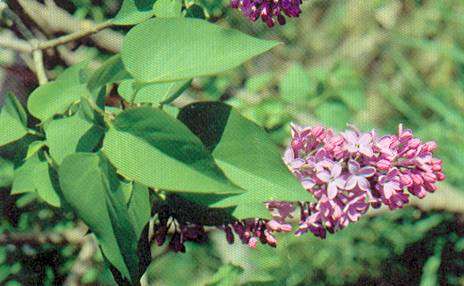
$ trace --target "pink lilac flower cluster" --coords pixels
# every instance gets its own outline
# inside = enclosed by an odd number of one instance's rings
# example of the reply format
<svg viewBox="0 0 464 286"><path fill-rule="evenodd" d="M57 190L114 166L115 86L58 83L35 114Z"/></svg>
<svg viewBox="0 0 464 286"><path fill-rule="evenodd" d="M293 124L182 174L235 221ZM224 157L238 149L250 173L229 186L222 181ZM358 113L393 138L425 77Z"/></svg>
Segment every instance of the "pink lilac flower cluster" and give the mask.
<svg viewBox="0 0 464 286"><path fill-rule="evenodd" d="M299 227L295 234L299 235L309 231L319 237L324 238L327 231L332 232L342 229L352 222L356 222L371 206L376 208L384 204L392 210L402 207L409 202L409 194L422 198L429 192L434 192L437 188L435 182L445 180L441 160L433 157L433 152L437 146L433 141L423 143L420 139L413 137L411 130L404 129L400 124L397 135L379 136L374 130L369 132L361 132L353 126L341 133L335 133L333 130L318 126L304 128L293 124L291 143L284 156L284 160L303 185L317 200L313 203L300 202L301 215Z"/></svg>
<svg viewBox="0 0 464 286"><path fill-rule="evenodd" d="M235 9L240 9L245 16L249 18L253 22L260 18L270 27L273 27L277 21L280 25L284 25L286 21L284 14L289 17L298 17L301 12L300 5L302 4L302 0L231 0L231 7Z"/></svg>

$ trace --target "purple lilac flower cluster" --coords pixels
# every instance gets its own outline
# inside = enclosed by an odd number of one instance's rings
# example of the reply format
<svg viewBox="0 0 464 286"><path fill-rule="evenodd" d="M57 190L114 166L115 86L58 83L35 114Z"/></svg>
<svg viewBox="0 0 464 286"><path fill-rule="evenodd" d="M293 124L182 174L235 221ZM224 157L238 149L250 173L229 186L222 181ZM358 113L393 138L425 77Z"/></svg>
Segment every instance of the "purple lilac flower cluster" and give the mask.
<svg viewBox="0 0 464 286"><path fill-rule="evenodd" d="M289 17L298 17L301 12L300 5L302 4L302 0L231 0L231 7L235 9L240 9L245 16L249 18L253 22L260 18L270 27L273 27L277 21L280 25L284 25L286 21L284 14Z"/></svg>
<svg viewBox="0 0 464 286"><path fill-rule="evenodd" d="M300 203L301 216L299 228L295 234L300 235L309 231L319 237L324 238L327 231L332 232L344 228L351 222L357 221L371 206L376 208L384 204L392 210L402 207L409 202L409 194L422 198L429 192L437 190L436 182L444 180L441 160L434 158L432 153L437 147L436 143L432 141L423 143L420 139L413 137L411 130L404 129L400 124L397 135L379 136L375 131L361 132L353 126L348 130L339 134L322 127L305 128L292 125L292 141L284 156L284 160L303 185L316 199L316 203Z"/></svg>

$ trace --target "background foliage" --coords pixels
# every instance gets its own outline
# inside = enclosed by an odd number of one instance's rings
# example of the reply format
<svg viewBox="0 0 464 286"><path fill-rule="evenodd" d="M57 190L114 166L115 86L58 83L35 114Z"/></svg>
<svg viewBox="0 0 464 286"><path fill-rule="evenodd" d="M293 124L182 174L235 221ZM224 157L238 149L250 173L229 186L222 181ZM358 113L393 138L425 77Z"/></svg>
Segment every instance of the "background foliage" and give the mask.
<svg viewBox="0 0 464 286"><path fill-rule="evenodd" d="M224 26L228 26L263 39L279 40L284 44L236 69L214 77L195 79L181 100L222 100L238 108L243 115L265 127L278 145L285 146L289 136L288 123L292 121L309 125L319 122L337 129L345 128L346 122L352 122L364 129L376 127L383 132L394 132L398 123L403 122L424 139L435 139L439 145L439 157L443 159L448 184L444 188L462 192L464 160L464 120L464 2L457 0L436 1L388 0L362 1L305 1L301 18L288 20L286 26L270 29L261 23L250 23L242 15L228 8L226 2L205 1L185 1L188 13L200 13ZM147 283L166 285L360 285L464 285L462 252L464 248L462 214L428 209L407 209L379 216L373 215L322 241L309 235L298 238L282 235L277 249L261 247L254 251L242 245L227 245L221 232L214 235L206 247L188 243L186 254L163 253L163 249L153 248L153 256L159 256L150 267L145 279ZM82 254L79 240L71 244L77 221L71 214L64 214L36 201L33 194L10 195L8 189L0 189L1 218L0 229L2 233L29 233L6 245L5 236L0 236L0 282L9 285L50 285L63 283ZM29 72L24 60L7 50L0 50L1 73L0 102L5 101L6 90L12 90L24 99L37 85L34 75ZM53 75L59 75L65 66L92 57L91 65L96 66L111 55L111 46L97 48L93 41L84 41L70 45L62 55L47 55L46 65ZM55 2L76 19L91 19L99 23L115 15L120 5L117 1L70 0ZM111 277L98 252L86 262L81 284L111 284ZM42 240L33 235L39 232L47 235ZM119 27L117 32L123 33L127 29Z"/></svg>

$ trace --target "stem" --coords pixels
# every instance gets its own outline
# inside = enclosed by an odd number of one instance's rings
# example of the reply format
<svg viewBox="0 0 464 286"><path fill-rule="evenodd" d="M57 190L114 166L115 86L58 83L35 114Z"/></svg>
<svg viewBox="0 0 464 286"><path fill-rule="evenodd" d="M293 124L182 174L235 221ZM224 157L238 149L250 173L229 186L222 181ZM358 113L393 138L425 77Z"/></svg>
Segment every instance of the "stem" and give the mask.
<svg viewBox="0 0 464 286"><path fill-rule="evenodd" d="M35 67L35 71L40 85L45 85L48 81L43 61L43 55L42 50L38 49L33 49L32 55ZM31 41L31 46L36 47L37 47L37 42L35 41Z"/></svg>
<svg viewBox="0 0 464 286"><path fill-rule="evenodd" d="M4 37L0 38L0 46L7 49L13 50L24 53L31 53L32 49L30 45L26 41L14 38L11 38Z"/></svg>
<svg viewBox="0 0 464 286"><path fill-rule="evenodd" d="M71 34L65 35L48 41L42 42L38 44L38 49L42 50L46 49L51 48L65 44L69 42L77 40L96 33L104 29L112 26L112 22L110 21L105 21L105 22L98 24L94 25L90 24L88 28L81 31L75 32Z"/></svg>

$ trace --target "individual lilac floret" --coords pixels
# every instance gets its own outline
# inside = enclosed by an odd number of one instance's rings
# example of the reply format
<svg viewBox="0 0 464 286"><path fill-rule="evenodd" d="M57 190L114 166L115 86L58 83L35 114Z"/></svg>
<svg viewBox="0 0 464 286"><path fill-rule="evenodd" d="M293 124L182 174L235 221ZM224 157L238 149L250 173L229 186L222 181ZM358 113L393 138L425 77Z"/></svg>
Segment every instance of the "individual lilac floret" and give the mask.
<svg viewBox="0 0 464 286"><path fill-rule="evenodd" d="M292 141L284 156L284 160L303 185L317 200L313 203L300 202L300 223L296 235L310 231L317 236L324 238L327 231L333 232L346 227L349 223L357 221L371 207L379 207L383 204L393 210L402 207L409 202L409 194L422 198L429 192L434 192L437 188L435 182L445 180L441 160L433 157L433 152L437 146L434 141L422 143L419 138L414 138L411 130L404 130L401 124L397 135L378 136L375 131L367 132L361 132L353 126L348 130L339 134L334 133L331 129L321 127L305 128L294 125L292 129Z"/></svg>
<svg viewBox="0 0 464 286"><path fill-rule="evenodd" d="M300 5L302 4L302 0L231 0L231 7L236 9L240 9L244 15L254 22L260 17L269 27L273 27L277 21L280 25L284 25L286 21L284 15L291 17L298 17L301 12Z"/></svg>

